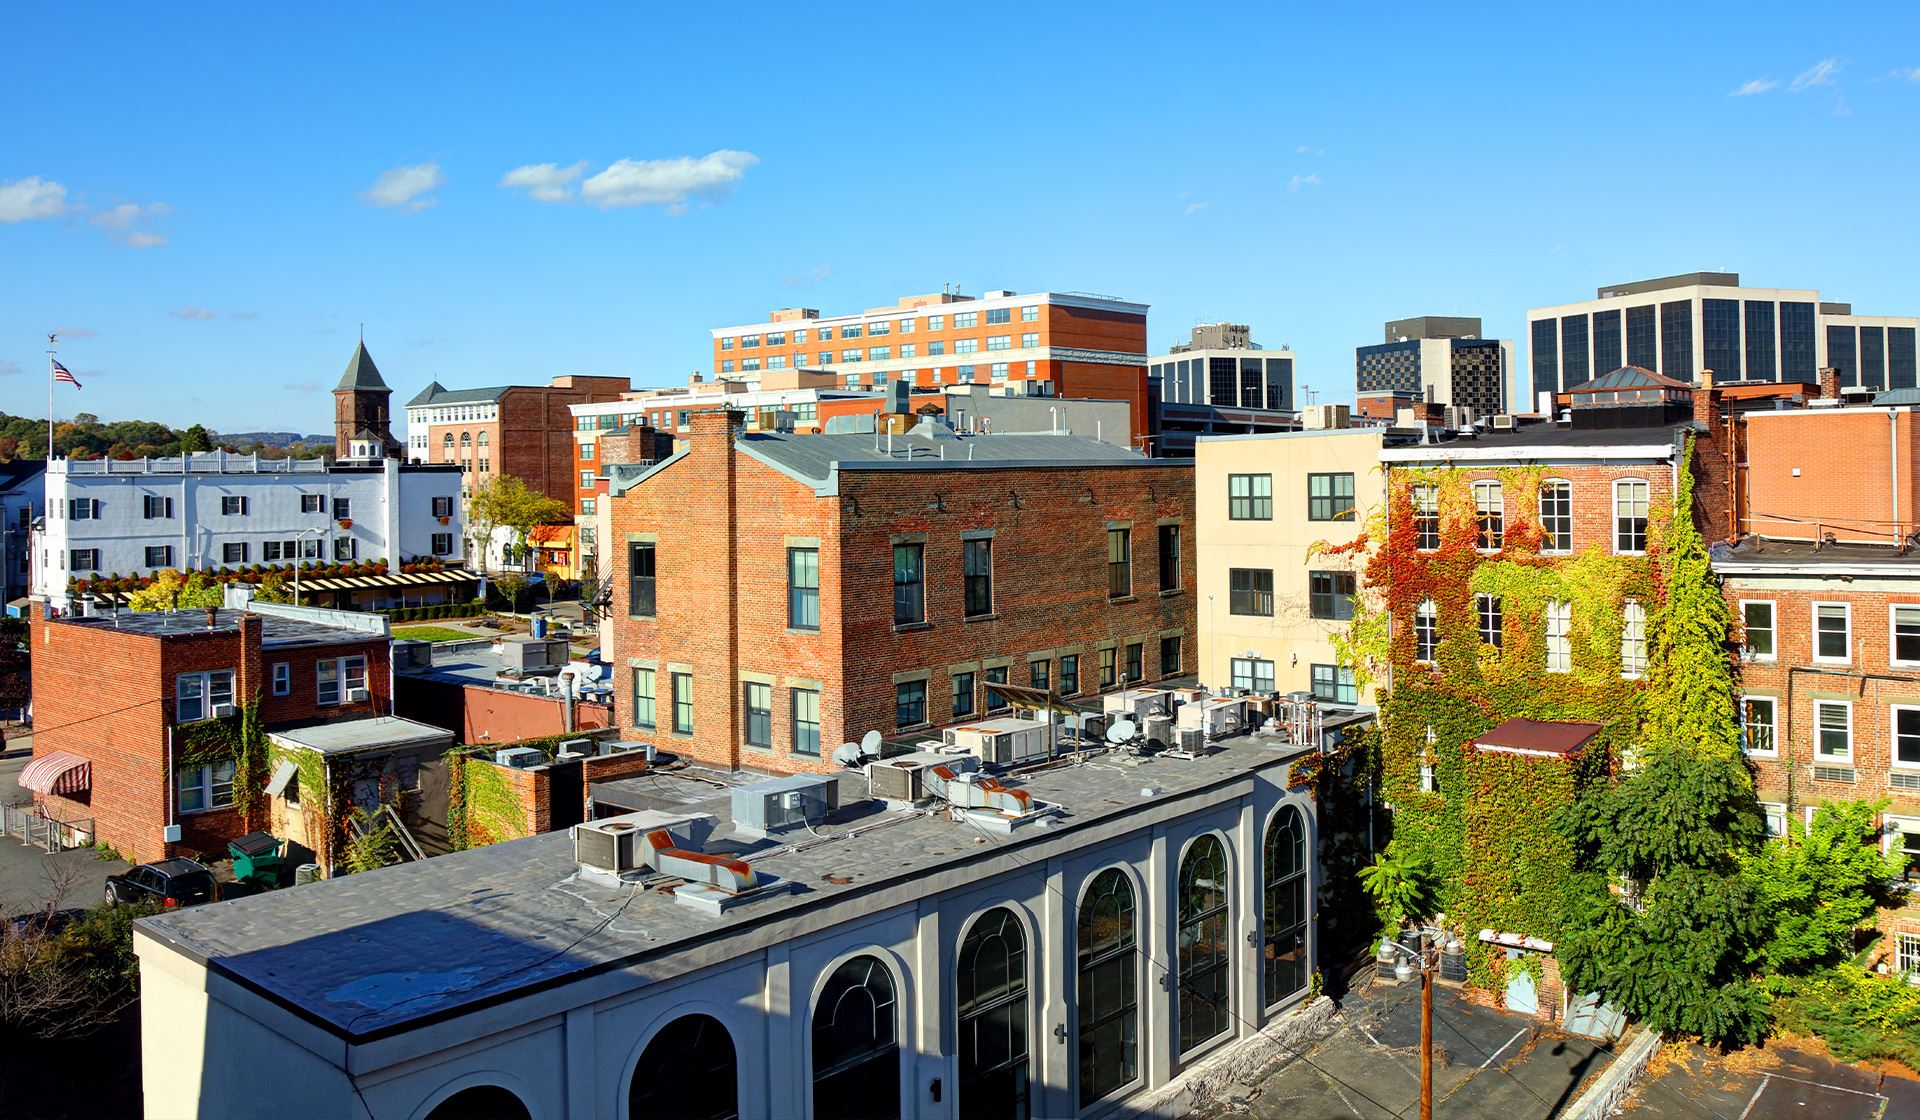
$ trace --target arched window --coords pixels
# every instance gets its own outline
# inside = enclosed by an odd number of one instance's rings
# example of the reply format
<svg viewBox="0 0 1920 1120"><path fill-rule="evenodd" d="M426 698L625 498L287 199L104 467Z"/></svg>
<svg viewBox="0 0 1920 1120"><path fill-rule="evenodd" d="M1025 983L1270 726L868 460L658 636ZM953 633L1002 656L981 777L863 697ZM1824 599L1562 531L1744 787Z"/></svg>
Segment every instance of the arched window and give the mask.
<svg viewBox="0 0 1920 1120"><path fill-rule="evenodd" d="M1263 967L1265 1004L1272 1006L1306 987L1309 968L1306 941L1306 926L1308 911L1304 820L1298 809L1289 805L1278 812L1269 827L1264 846L1264 902L1263 917L1265 940Z"/></svg>
<svg viewBox="0 0 1920 1120"><path fill-rule="evenodd" d="M460 446L464 448L471 446L471 433L463 431L460 435Z"/></svg>
<svg viewBox="0 0 1920 1120"><path fill-rule="evenodd" d="M1028 1077L1028 997L1026 936L1012 910L1002 907L991 910L976 921L960 947L956 980L959 1048L958 1110L961 1117L1026 1118L1029 1114Z"/></svg>
<svg viewBox="0 0 1920 1120"><path fill-rule="evenodd" d="M443 446L450 448L454 446L455 438L452 432L446 432L443 438Z"/></svg>
<svg viewBox="0 0 1920 1120"><path fill-rule="evenodd" d="M426 1120L531 1120L531 1110L512 1091L496 1085L477 1085L460 1090L439 1103L428 1114Z"/></svg>
<svg viewBox="0 0 1920 1120"><path fill-rule="evenodd" d="M879 959L863 955L846 961L833 972L814 1010L812 1031L814 1116L818 1120L899 1120L901 1063L899 1051L896 999L892 977Z"/></svg>
<svg viewBox="0 0 1920 1120"><path fill-rule="evenodd" d="M1178 894L1179 1046L1182 1057L1227 1030L1229 1017L1231 945L1228 918L1227 862L1223 845L1216 836L1203 835L1191 845L1180 867Z"/></svg>
<svg viewBox="0 0 1920 1120"><path fill-rule="evenodd" d="M485 447L490 444L490 432L483 431L478 434L477 440L478 446Z"/></svg>
<svg viewBox="0 0 1920 1120"><path fill-rule="evenodd" d="M690 1014L672 1021L649 1042L634 1069L630 1083L628 1115L635 1118L672 1117L678 1120L734 1120L738 1115L738 1078L735 1048L729 1033L719 1021L705 1014Z"/></svg>
<svg viewBox="0 0 1920 1120"><path fill-rule="evenodd" d="M1135 892L1126 875L1115 867L1096 875L1081 903L1077 926L1077 985L1079 1101L1083 1109L1138 1077L1138 979Z"/></svg>

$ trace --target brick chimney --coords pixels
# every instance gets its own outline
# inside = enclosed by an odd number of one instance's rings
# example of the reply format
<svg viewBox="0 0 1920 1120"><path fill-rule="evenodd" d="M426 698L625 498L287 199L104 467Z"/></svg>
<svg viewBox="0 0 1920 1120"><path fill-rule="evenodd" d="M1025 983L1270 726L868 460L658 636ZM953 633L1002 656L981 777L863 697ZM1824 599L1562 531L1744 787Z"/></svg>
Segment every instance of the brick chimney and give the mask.
<svg viewBox="0 0 1920 1120"><path fill-rule="evenodd" d="M602 434L598 441L598 454L603 465L658 462L672 453L673 443L672 435L645 424L637 424L626 428Z"/></svg>
<svg viewBox="0 0 1920 1120"><path fill-rule="evenodd" d="M690 418L691 441L696 445L713 446L717 443L729 443L736 429L744 423L745 414L739 410L724 408L713 408L693 412Z"/></svg>
<svg viewBox="0 0 1920 1120"><path fill-rule="evenodd" d="M1818 372L1818 391L1815 397L1826 399L1836 399L1840 397L1839 372L1838 367L1823 367Z"/></svg>
<svg viewBox="0 0 1920 1120"><path fill-rule="evenodd" d="M1715 387L1713 370L1702 369L1698 383L1692 393L1693 420L1711 433L1716 433L1720 418L1721 390Z"/></svg>

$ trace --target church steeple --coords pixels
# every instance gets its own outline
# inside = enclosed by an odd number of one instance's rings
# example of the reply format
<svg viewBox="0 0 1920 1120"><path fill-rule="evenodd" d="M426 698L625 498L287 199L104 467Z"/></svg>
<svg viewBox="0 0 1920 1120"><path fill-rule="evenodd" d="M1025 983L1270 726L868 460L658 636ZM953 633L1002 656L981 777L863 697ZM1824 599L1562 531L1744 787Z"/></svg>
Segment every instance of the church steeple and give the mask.
<svg viewBox="0 0 1920 1120"><path fill-rule="evenodd" d="M337 459L365 458L364 452L370 443L377 441L383 455L398 455L401 449L390 433L390 389L381 376L362 339L358 345L333 393L335 400L335 450Z"/></svg>

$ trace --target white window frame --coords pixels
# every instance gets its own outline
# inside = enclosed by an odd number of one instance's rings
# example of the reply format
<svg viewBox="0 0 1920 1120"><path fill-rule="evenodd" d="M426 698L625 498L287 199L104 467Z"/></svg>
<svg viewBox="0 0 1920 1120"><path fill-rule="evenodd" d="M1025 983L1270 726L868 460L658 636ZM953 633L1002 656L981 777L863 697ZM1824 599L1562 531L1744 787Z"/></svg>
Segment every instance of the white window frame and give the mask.
<svg viewBox="0 0 1920 1120"><path fill-rule="evenodd" d="M1894 770L1920 771L1920 760L1904 762L1899 757L1899 714L1904 711L1920 712L1920 706L1896 704L1889 706L1888 739L1889 765Z"/></svg>
<svg viewBox="0 0 1920 1120"><path fill-rule="evenodd" d="M1852 648L1851 637L1851 604L1846 602L1816 601L1810 604L1810 648L1811 658L1815 663L1834 664L1850 664ZM1845 623L1845 640L1847 655L1840 657L1823 656L1819 653L1820 639L1820 612L1822 607L1837 607L1841 609Z"/></svg>
<svg viewBox="0 0 1920 1120"><path fill-rule="evenodd" d="M213 718L213 709L218 703L234 704L235 669L218 669L176 674L175 680L175 725L199 722ZM189 700L197 706L197 714L189 716L185 712ZM216 683L223 683L225 699L219 699L221 690L215 687Z"/></svg>
<svg viewBox="0 0 1920 1120"><path fill-rule="evenodd" d="M1896 656L1897 646L1897 611L1903 608L1920 611L1920 603L1905 603L1895 602L1888 605L1888 659L1890 665L1908 667L1920 667L1920 659L1901 660Z"/></svg>
<svg viewBox="0 0 1920 1120"><path fill-rule="evenodd" d="M237 761L229 760L177 767L174 778L177 810L182 814L207 812L234 807L237 775ZM189 805L189 792L196 794L195 804ZM225 799L221 800L218 791L225 787ZM194 780L190 783L185 780L190 774Z"/></svg>
<svg viewBox="0 0 1920 1120"><path fill-rule="evenodd" d="M316 704L323 707L340 706L355 702L347 699L348 694L353 688L369 689L366 655L352 655L337 658L320 660L316 664ZM354 665L357 661L357 684Z"/></svg>
<svg viewBox="0 0 1920 1120"><path fill-rule="evenodd" d="M1766 839L1782 838L1786 833L1789 816L1787 805L1783 802L1759 801L1759 805L1762 810ZM1777 820L1778 828L1774 827Z"/></svg>
<svg viewBox="0 0 1920 1120"><path fill-rule="evenodd" d="M1504 508L1504 485L1497 479L1477 479L1470 484L1470 493L1474 506L1475 550L1487 555L1503 551L1506 532ZM1490 513L1498 517L1500 525L1497 542L1490 546L1482 544L1484 534L1483 519ZM1490 504L1482 505L1481 494L1491 492L1492 500Z"/></svg>
<svg viewBox="0 0 1920 1120"><path fill-rule="evenodd" d="M1549 601L1544 605L1543 620L1545 631L1545 672L1570 674L1573 670L1571 635L1571 602ZM1555 640L1561 643L1556 658ZM1556 667L1556 659L1561 665Z"/></svg>
<svg viewBox="0 0 1920 1120"><path fill-rule="evenodd" d="M1413 521L1416 552L1435 552L1443 542L1438 485L1428 484L1415 484L1410 487L1409 500ZM1422 544L1421 521L1430 519L1433 526L1433 545L1429 547Z"/></svg>
<svg viewBox="0 0 1920 1120"><path fill-rule="evenodd" d="M1740 696L1738 714L1742 749L1747 756L1757 758L1777 758L1779 754L1779 697L1757 693ZM1747 729L1754 721L1750 718L1748 706L1755 702L1764 703L1770 707L1771 713L1769 724L1772 747L1766 750L1751 749Z"/></svg>
<svg viewBox="0 0 1920 1120"><path fill-rule="evenodd" d="M1628 598L1623 605L1622 612L1620 671L1623 679L1638 680L1645 675L1649 662L1648 636L1647 629L1648 618L1644 607L1637 599Z"/></svg>
<svg viewBox="0 0 1920 1120"><path fill-rule="evenodd" d="M273 663L271 670L271 696L286 696L291 694L291 672L290 663Z"/></svg>
<svg viewBox="0 0 1920 1120"><path fill-rule="evenodd" d="M1920 835L1920 817L1891 814L1883 814L1881 818L1881 851L1883 855L1889 855L1899 848L1898 838L1909 831ZM1910 866L1901 873L1901 879L1911 881L1908 877L1913 873L1913 864L1920 864L1920 860L1910 860Z"/></svg>
<svg viewBox="0 0 1920 1120"><path fill-rule="evenodd" d="M1437 604L1429 599L1421 602L1416 608L1414 623L1415 653L1414 661L1419 664L1433 664L1437 658L1437 653L1439 638L1437 622ZM1431 649L1432 656L1420 657L1423 629L1432 634Z"/></svg>
<svg viewBox="0 0 1920 1120"><path fill-rule="evenodd" d="M1644 487L1646 492L1646 514L1642 537L1651 536L1651 485L1649 480L1642 478L1624 478L1614 480L1611 488L1612 502L1610 513L1613 555L1641 556L1646 554L1645 539L1641 549L1621 548L1621 491L1623 487L1634 486Z"/></svg>
<svg viewBox="0 0 1920 1120"><path fill-rule="evenodd" d="M1780 642L1778 606L1775 600L1741 599L1739 603L1742 634L1742 655L1747 660L1757 662L1772 662L1777 660ZM1746 643L1745 638L1748 628L1746 617L1747 606L1766 606L1769 618L1768 632L1771 636L1772 651L1765 654L1755 653Z"/></svg>
<svg viewBox="0 0 1920 1120"><path fill-rule="evenodd" d="M1564 556L1573 555L1573 485L1570 480L1562 478L1543 478L1537 498L1538 512L1542 533L1541 555ZM1564 487L1566 492L1568 521L1568 548L1562 549L1549 546L1552 540L1545 515L1545 498L1550 487Z"/></svg>
<svg viewBox="0 0 1920 1120"><path fill-rule="evenodd" d="M1854 704L1850 701L1818 699L1812 701L1814 763L1819 764L1840 764L1851 765L1854 757ZM1829 753L1824 751L1822 743L1823 727L1821 720L1822 709L1836 706L1845 712L1847 745L1844 753Z"/></svg>
<svg viewBox="0 0 1920 1120"><path fill-rule="evenodd" d="M1920 932L1904 931L1896 931L1894 936L1895 946L1894 964L1897 970L1908 975L1910 983L1920 984Z"/></svg>

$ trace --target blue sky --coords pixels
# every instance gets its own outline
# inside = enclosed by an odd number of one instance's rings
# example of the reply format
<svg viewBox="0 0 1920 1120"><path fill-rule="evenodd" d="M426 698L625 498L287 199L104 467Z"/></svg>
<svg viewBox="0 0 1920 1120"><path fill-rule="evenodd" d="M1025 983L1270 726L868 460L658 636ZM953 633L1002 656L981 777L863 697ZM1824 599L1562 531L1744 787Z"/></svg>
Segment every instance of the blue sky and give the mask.
<svg viewBox="0 0 1920 1120"><path fill-rule="evenodd" d="M1378 340L1383 320L1424 313L1483 315L1489 333L1518 337L1526 308L1586 297L1600 283L1724 267L1759 285L1815 287L1865 313L1920 314L1920 11L1909 5L1616 5L1561 15L1550 8L1007 4L1003 6L470 5L0 6L0 46L8 63L0 125L0 410L44 413L44 333L65 327L62 359L86 384L57 408L243 429L328 430L332 388L364 321L369 346L400 400L435 378L450 386L542 381L556 373L630 374L638 383L673 383L710 363L707 327L754 321L782 305L853 311L940 287L1085 290L1147 302L1156 350L1199 321L1245 320L1265 345L1291 344L1320 400L1351 398L1352 347Z"/></svg>

